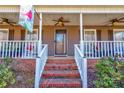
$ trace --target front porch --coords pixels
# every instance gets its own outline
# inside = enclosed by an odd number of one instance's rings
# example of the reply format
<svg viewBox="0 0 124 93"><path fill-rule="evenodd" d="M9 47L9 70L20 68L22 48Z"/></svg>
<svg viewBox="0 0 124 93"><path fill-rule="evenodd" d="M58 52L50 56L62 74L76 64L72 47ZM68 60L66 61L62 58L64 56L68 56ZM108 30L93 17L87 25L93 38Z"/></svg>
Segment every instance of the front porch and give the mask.
<svg viewBox="0 0 124 93"><path fill-rule="evenodd" d="M23 28L16 24L16 25L12 26L8 24L4 24L6 23L0 25L0 35L1 33L0 40L0 57L2 58L6 57L19 58L36 58L38 53L38 44L39 40L44 44L48 44L48 56L74 56L74 44L79 44L78 47L82 49L80 46L84 47L83 48L84 56L87 58L93 58L110 57L108 56L115 57L113 56L118 55L122 58L124 55L123 51L124 49L123 43L124 45L123 38L124 30L123 23L121 24L117 24L114 26L108 24L109 20L114 18L118 18L123 16L123 14L119 13L101 13L103 14L97 13L83 13L85 14L79 13L50 13L45 12L40 14L42 18L42 21L39 25L39 21L36 15L35 16L34 29L33 33L30 33ZM5 17L14 21L14 22L18 22L18 13L8 13L8 15L4 14L6 13L1 13L0 18ZM60 18L61 17L65 18L63 19L69 21L69 23L65 23L64 26L55 26L56 23L52 20L56 20ZM12 15L14 16L12 18L11 14Z"/></svg>
<svg viewBox="0 0 124 93"><path fill-rule="evenodd" d="M122 24L117 26L105 25L108 20L110 19L117 18L123 16L123 14L118 13L112 14L114 13L101 13L103 14L95 13L84 13L80 12L72 13L54 13L40 12L39 15L42 20L39 20L35 18L36 19L34 25L34 31L33 33L29 33L24 29L21 27L17 25L12 26L5 24L1 24L0 27L1 27L0 32L0 58L4 58L6 57L13 58L32 59L36 59L35 78L35 87L39 87L40 83L42 83L43 77L42 79L43 72L45 69L46 63L49 63L48 58L48 56L57 56L61 57L66 56L65 59L67 59L67 56L73 56L74 58L73 60L74 64L73 63L69 69L70 70L72 70L73 66L76 62L76 68L80 74L77 75L79 79L82 79L75 83L79 85L78 87L87 87L87 59L94 59L104 57L114 57L115 55L119 55L120 59L124 57L124 44L123 40L124 28ZM70 21L69 23L65 23L64 26L58 26L54 25L57 24L51 20L56 20L61 17L65 19ZM61 60L57 62L60 62L58 67L63 69ZM69 68L68 67L68 63L65 67L64 65L64 70ZM55 63L52 69L57 70L56 67L54 69ZM10 18L11 14L10 14L6 17ZM60 75L61 72L63 76L62 70L59 74L61 77L61 73ZM17 12L14 16L18 16ZM68 73L66 77L69 77ZM1 17L3 16L1 12ZM57 81L60 82L60 79ZM46 87L45 85L41 86L41 87L45 86ZM14 17L17 19L19 18ZM63 81L66 82L67 80ZM51 62L50 65L52 64ZM52 73L55 74L57 73Z"/></svg>

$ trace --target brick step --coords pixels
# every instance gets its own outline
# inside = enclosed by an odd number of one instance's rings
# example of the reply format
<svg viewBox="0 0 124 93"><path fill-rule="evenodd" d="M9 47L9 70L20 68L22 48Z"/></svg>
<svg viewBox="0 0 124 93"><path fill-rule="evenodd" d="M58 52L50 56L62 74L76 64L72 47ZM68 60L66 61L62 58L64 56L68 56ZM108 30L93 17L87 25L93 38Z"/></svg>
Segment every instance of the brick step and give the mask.
<svg viewBox="0 0 124 93"><path fill-rule="evenodd" d="M73 60L62 60L58 59L60 60L48 60L47 63L56 64L72 64L76 62Z"/></svg>
<svg viewBox="0 0 124 93"><path fill-rule="evenodd" d="M45 70L77 70L77 68L76 64L46 64L45 66Z"/></svg>
<svg viewBox="0 0 124 93"><path fill-rule="evenodd" d="M80 75L78 71L79 70L46 70L48 71L44 71L42 75L42 78L59 78L57 77L62 78L77 78L78 77L79 79Z"/></svg>
<svg viewBox="0 0 124 93"><path fill-rule="evenodd" d="M63 78L65 79L43 79L41 84L40 87L45 88L81 88L81 80L79 79L67 79Z"/></svg>

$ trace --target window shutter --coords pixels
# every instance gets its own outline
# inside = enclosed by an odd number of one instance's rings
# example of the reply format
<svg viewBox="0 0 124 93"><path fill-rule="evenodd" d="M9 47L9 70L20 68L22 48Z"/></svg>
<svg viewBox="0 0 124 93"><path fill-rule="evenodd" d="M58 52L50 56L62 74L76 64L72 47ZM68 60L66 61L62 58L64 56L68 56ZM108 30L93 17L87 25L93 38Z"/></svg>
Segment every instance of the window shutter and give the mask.
<svg viewBox="0 0 124 93"><path fill-rule="evenodd" d="M113 41L113 30L108 30L108 40Z"/></svg>
<svg viewBox="0 0 124 93"><path fill-rule="evenodd" d="M98 42L99 41L101 41L101 30L97 30L96 33Z"/></svg>
<svg viewBox="0 0 124 93"><path fill-rule="evenodd" d="M14 40L14 29L10 29L9 32L9 40Z"/></svg>
<svg viewBox="0 0 124 93"><path fill-rule="evenodd" d="M21 30L21 40L25 40L25 30Z"/></svg>

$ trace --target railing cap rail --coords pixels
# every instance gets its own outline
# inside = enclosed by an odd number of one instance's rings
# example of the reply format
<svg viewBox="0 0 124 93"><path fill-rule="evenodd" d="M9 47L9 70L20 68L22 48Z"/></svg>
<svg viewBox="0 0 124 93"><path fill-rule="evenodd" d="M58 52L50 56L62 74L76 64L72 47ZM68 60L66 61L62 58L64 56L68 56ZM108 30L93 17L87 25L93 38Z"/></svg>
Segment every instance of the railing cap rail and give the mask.
<svg viewBox="0 0 124 93"><path fill-rule="evenodd" d="M79 52L80 56L84 58L83 53L82 55L81 51L78 46L80 44L76 44L74 45L78 52Z"/></svg>
<svg viewBox="0 0 124 93"><path fill-rule="evenodd" d="M37 58L41 58L41 57L43 54L45 50L48 46L47 44L41 44L44 46L40 54L38 54Z"/></svg>

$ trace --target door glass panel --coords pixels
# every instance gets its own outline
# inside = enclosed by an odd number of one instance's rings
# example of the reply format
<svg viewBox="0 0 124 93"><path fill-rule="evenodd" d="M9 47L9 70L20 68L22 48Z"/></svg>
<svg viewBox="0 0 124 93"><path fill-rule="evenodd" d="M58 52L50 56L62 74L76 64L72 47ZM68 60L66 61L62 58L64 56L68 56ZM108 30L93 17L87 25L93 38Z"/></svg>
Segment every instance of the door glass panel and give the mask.
<svg viewBox="0 0 124 93"><path fill-rule="evenodd" d="M57 33L57 42L63 42L64 38L63 34L59 33L58 35Z"/></svg>
<svg viewBox="0 0 124 93"><path fill-rule="evenodd" d="M55 42L56 40L55 45L55 54L58 55L64 55L66 52L66 46L65 48L66 44L66 40L65 42L66 38L65 35L66 37L66 32L63 30L59 30L61 31L57 30L56 33L56 38Z"/></svg>

